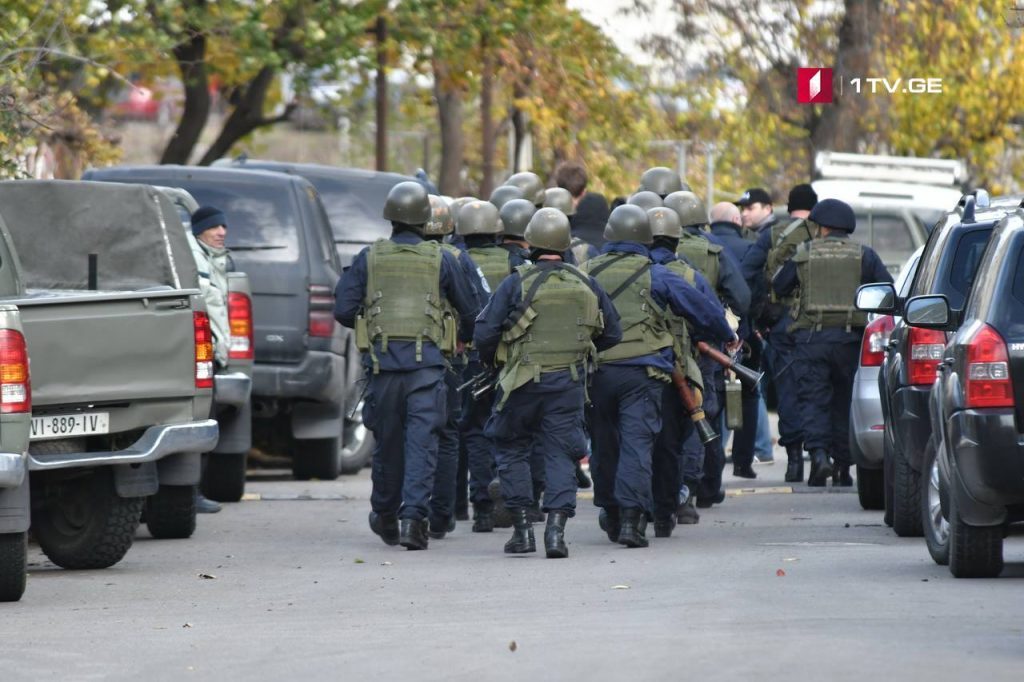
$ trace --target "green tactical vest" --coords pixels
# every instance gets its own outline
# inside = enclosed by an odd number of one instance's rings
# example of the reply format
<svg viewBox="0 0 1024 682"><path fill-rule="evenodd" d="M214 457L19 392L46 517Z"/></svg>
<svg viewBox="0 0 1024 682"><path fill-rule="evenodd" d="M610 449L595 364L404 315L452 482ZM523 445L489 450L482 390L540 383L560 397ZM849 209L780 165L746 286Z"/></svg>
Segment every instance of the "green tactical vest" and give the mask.
<svg viewBox="0 0 1024 682"><path fill-rule="evenodd" d="M812 239L811 228L805 219L797 219L789 222L777 222L771 226L771 246L767 255L764 270L764 274L768 283L768 289L773 303L780 302L791 307L795 302L795 297L791 296L783 298L776 295L771 285L772 280L777 272L794 254L799 245Z"/></svg>
<svg viewBox="0 0 1024 682"><path fill-rule="evenodd" d="M666 311L670 329L674 342L677 363L683 367L684 373L691 382L697 385L703 390L702 374L696 361L695 348L691 341L689 325L684 317L676 315L670 311ZM664 265L667 269L679 275L691 286L696 286L696 270L681 260L674 260Z"/></svg>
<svg viewBox="0 0 1024 682"><path fill-rule="evenodd" d="M492 293L496 290L501 281L510 274L509 252L496 245L495 246L477 247L468 249L467 253L483 274Z"/></svg>
<svg viewBox="0 0 1024 682"><path fill-rule="evenodd" d="M800 292L796 307L795 322L790 329L801 329L844 328L848 331L853 328L866 326L866 314L856 310L854 303L856 292L861 282L861 266L863 247L858 243L848 239L834 238L824 238L801 244L793 258L797 268L800 285Z"/></svg>
<svg viewBox="0 0 1024 682"><path fill-rule="evenodd" d="M579 265L587 261L589 257L591 246L588 242L578 237L573 237L571 241L570 248L578 266Z"/></svg>
<svg viewBox="0 0 1024 682"><path fill-rule="evenodd" d="M619 314L622 331L622 340L615 346L599 354L600 361L616 361L654 354L665 348L673 346L673 341L664 310L653 301L650 292L651 287L650 260L645 255L610 252L587 261L582 269L593 276L609 294ZM643 270L639 277L633 277Z"/></svg>
<svg viewBox="0 0 1024 682"><path fill-rule="evenodd" d="M721 246L713 243L702 237L684 231L683 235L680 239L676 255L682 255L705 277L717 292L720 287L719 255L722 250Z"/></svg>
<svg viewBox="0 0 1024 682"><path fill-rule="evenodd" d="M444 350L455 338L447 339L445 317L445 301L440 291L440 276L443 250L437 242L425 241L415 244L400 244L387 239L380 239L370 246L367 258L368 275L363 310L366 349L371 353L375 374L378 370L378 362L373 350L373 342L380 340L382 350L386 352L389 340L416 340L416 361L422 361L422 346L425 339Z"/></svg>
<svg viewBox="0 0 1024 682"><path fill-rule="evenodd" d="M532 381L539 381L541 373L569 370L574 380L580 380L577 366L591 361L596 356L592 338L604 329L598 298L583 275L573 266L566 264L552 270L542 269L534 265L523 265L516 268L521 280L521 301L526 303L530 292L538 277L545 277L514 324L503 333L498 355L504 363L499 378L502 394L499 410L512 391Z"/></svg>

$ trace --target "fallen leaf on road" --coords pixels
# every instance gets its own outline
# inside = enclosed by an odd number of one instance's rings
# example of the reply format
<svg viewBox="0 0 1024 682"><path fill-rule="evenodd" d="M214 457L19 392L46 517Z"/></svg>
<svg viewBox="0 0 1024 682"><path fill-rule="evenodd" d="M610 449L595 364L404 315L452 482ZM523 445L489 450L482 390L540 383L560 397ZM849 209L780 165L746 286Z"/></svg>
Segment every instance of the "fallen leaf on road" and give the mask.
<svg viewBox="0 0 1024 682"><path fill-rule="evenodd" d="M784 577L786 574L784 570L779 568L776 572L776 576L779 577Z"/></svg>
<svg viewBox="0 0 1024 682"><path fill-rule="evenodd" d="M216 579L216 576L211 574L205 573L199 573L198 576L201 579L212 580Z"/></svg>
<svg viewBox="0 0 1024 682"><path fill-rule="evenodd" d="M518 649L517 644L515 640L512 640L509 644L509 651L514 652Z"/></svg>
<svg viewBox="0 0 1024 682"><path fill-rule="evenodd" d="M181 627L186 628L191 628L193 627L191 623L186 623Z"/></svg>
<svg viewBox="0 0 1024 682"><path fill-rule="evenodd" d="M359 564L364 564L365 562L364 560L357 558L354 561L354 563Z"/></svg>
<svg viewBox="0 0 1024 682"><path fill-rule="evenodd" d="M613 590L626 590L630 589L630 586L626 585L620 585L622 584L618 585L615 585L610 588Z"/></svg>

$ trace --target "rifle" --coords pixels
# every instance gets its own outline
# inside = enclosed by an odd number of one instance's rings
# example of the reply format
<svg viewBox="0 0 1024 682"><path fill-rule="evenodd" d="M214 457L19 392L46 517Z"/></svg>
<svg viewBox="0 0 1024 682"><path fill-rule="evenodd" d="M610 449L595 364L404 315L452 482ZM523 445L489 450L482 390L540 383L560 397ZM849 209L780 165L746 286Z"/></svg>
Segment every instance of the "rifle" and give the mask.
<svg viewBox="0 0 1024 682"><path fill-rule="evenodd" d="M486 369L475 375L463 384L457 387L456 391L460 393L465 390L470 389L474 398L478 399L494 388L498 372L496 369Z"/></svg>
<svg viewBox="0 0 1024 682"><path fill-rule="evenodd" d="M737 359L713 348L705 342L701 341L696 344L699 352L711 359L725 368L731 370L744 385L747 389L753 389L759 384L764 374L740 364Z"/></svg>
<svg viewBox="0 0 1024 682"><path fill-rule="evenodd" d="M718 434L709 423L704 412L688 382L682 370L677 366L673 369L672 381L678 392L684 408L694 423L698 435L703 445L707 445L718 438Z"/></svg>

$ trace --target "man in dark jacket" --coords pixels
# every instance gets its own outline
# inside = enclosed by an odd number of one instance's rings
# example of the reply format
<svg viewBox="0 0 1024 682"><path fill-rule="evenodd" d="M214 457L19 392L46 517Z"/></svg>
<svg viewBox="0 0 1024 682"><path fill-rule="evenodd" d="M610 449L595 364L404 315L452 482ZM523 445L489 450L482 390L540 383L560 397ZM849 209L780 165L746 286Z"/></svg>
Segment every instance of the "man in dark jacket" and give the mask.
<svg viewBox="0 0 1024 682"><path fill-rule="evenodd" d="M584 167L580 162L570 161L561 164L556 168L554 177L556 185L569 191L575 204L575 215L569 215L572 237L578 237L600 250L605 241L603 234L610 212L607 201L603 195L586 191L588 177Z"/></svg>

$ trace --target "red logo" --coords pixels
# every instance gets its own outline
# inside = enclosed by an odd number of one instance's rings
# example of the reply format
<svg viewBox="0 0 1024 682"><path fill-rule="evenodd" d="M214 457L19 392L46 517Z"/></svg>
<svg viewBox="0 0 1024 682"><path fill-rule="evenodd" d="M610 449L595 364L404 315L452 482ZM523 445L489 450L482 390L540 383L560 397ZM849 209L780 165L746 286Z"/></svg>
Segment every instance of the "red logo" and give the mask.
<svg viewBox="0 0 1024 682"><path fill-rule="evenodd" d="M833 74L831 68L797 68L797 99L800 104L822 104L833 103Z"/></svg>

